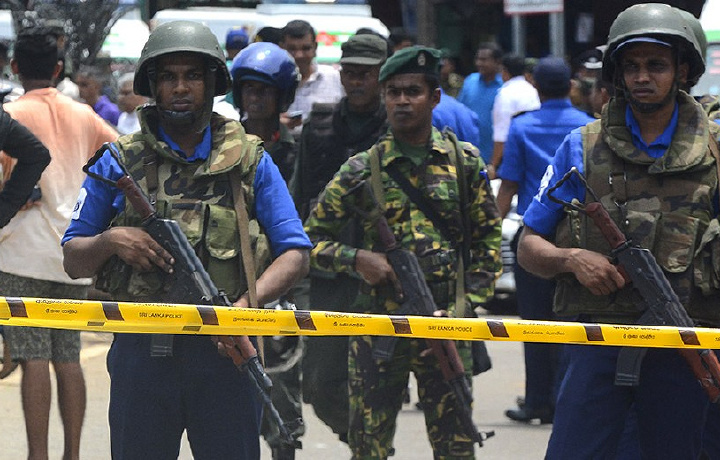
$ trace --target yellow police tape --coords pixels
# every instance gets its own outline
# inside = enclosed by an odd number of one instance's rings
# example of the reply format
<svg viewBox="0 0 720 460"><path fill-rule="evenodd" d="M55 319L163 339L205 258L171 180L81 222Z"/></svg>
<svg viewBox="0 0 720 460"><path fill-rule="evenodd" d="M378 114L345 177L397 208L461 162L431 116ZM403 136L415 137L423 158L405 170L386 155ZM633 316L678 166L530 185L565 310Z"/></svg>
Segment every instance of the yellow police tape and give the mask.
<svg viewBox="0 0 720 460"><path fill-rule="evenodd" d="M593 324L505 319L469 318L465 319L409 316L393 316L298 310L246 309L196 305L118 302L15 297L0 297L0 325L30 326L108 332L227 335L381 335L439 339L511 341L678 348L720 348L720 329Z"/></svg>

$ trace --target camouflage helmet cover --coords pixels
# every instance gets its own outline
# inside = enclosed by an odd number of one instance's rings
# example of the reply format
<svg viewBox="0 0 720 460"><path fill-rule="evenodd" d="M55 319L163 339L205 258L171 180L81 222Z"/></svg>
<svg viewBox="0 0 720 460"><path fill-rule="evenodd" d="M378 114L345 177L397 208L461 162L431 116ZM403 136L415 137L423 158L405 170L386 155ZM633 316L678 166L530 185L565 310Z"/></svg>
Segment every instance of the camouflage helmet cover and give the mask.
<svg viewBox="0 0 720 460"><path fill-rule="evenodd" d="M231 84L230 76L225 63L225 56L216 37L207 26L191 21L173 21L167 23L163 23L153 30L143 48L137 66L134 83L134 89L136 93L147 97L154 97L151 90L151 84L148 74L150 64L162 55L180 52L198 53L210 59L216 67L215 95L223 95L229 91Z"/></svg>
<svg viewBox="0 0 720 460"><path fill-rule="evenodd" d="M634 38L647 37L670 42L675 47L680 45L685 47L687 52L684 56L689 66L688 81L696 80L704 73L705 67L704 60L699 45L688 21L674 8L666 4L654 3L632 5L619 14L611 26L608 37L607 48L603 57L602 78L607 81L613 81L615 70L616 59L614 53L621 44Z"/></svg>

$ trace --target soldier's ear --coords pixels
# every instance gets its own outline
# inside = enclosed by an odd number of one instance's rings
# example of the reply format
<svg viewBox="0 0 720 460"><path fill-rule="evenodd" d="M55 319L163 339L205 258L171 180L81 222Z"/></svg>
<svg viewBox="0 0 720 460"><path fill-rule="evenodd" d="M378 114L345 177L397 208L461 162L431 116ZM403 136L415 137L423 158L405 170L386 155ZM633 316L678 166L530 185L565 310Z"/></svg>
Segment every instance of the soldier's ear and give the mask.
<svg viewBox="0 0 720 460"><path fill-rule="evenodd" d="M441 92L440 88L437 88L433 89L431 94L432 104L433 108L435 108L439 103L441 99Z"/></svg>
<svg viewBox="0 0 720 460"><path fill-rule="evenodd" d="M676 80L683 84L687 83L687 79L689 71L689 66L687 63L683 63L678 66L676 77Z"/></svg>

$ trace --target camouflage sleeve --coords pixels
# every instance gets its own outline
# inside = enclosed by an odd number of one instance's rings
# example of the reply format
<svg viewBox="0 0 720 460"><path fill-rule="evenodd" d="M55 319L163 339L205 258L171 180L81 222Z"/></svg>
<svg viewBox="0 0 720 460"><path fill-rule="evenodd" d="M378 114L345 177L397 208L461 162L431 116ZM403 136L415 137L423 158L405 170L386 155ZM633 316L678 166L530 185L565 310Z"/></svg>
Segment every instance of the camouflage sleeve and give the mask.
<svg viewBox="0 0 720 460"><path fill-rule="evenodd" d="M341 230L355 214L352 208L356 199L352 196L348 196L347 192L362 179L362 171L366 169L366 156L359 154L349 159L340 169L326 187L319 197L317 204L311 212L305 223L305 230L314 246L311 252L310 264L312 268L324 271L353 273L355 269L355 258L357 249L339 241Z"/></svg>
<svg viewBox="0 0 720 460"><path fill-rule="evenodd" d="M485 171L483 162L477 157L478 151L473 146L471 159L466 156L466 168L470 170L468 186L471 201L469 218L471 225L470 265L466 268L465 287L467 295L473 306L487 302L493 295L495 282L502 272L501 245L501 236L502 220L495 202L495 198Z"/></svg>

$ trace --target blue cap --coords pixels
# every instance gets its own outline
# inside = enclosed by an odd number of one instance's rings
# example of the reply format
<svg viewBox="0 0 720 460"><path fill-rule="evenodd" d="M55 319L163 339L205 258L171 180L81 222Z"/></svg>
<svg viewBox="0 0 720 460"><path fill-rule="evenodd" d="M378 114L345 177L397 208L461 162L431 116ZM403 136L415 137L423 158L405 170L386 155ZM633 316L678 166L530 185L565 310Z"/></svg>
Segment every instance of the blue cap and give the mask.
<svg viewBox="0 0 720 460"><path fill-rule="evenodd" d="M225 46L226 50L231 49L241 50L245 48L249 43L249 36L245 29L241 27L234 27L229 29L226 36L226 42Z"/></svg>
<svg viewBox="0 0 720 460"><path fill-rule="evenodd" d="M672 44L662 40L651 37L645 36L640 36L631 38L620 43L612 52L611 56L615 56L618 51L622 48L629 44L636 43L652 43L661 45L672 49Z"/></svg>
<svg viewBox="0 0 720 460"><path fill-rule="evenodd" d="M571 72L570 66L562 58L550 56L540 59L533 71L533 77L536 86L539 92L547 94L559 94L570 90Z"/></svg>

